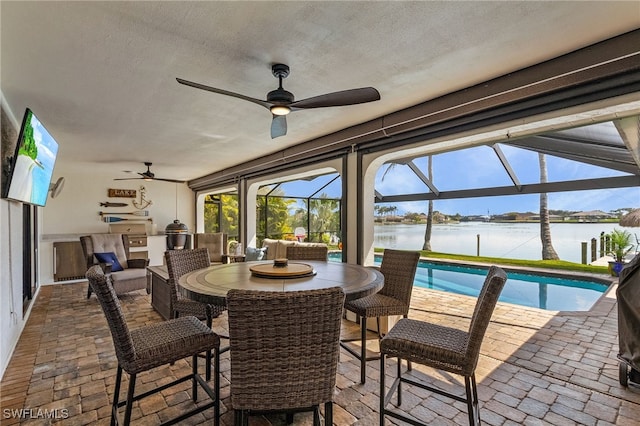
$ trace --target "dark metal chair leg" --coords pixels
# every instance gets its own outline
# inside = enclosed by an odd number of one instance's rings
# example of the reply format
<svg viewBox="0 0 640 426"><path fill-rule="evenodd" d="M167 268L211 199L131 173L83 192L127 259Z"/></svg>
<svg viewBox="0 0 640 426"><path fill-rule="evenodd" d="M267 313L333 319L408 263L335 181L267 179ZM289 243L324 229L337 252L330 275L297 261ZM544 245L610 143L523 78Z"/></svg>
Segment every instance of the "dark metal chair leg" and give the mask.
<svg viewBox="0 0 640 426"><path fill-rule="evenodd" d="M366 350L367 324L367 318L363 316L360 318L361 328L361 360L360 358L361 364L361 383L365 385L366 377L366 362L367 354Z"/></svg>
<svg viewBox="0 0 640 426"><path fill-rule="evenodd" d="M333 424L333 401L329 401L325 403L325 409L324 422L325 426L332 426Z"/></svg>
<svg viewBox="0 0 640 426"><path fill-rule="evenodd" d="M402 403L402 383L401 376L402 374L401 369L402 361L401 363L401 358L398 358L397 363L397 375L398 379L397 396L397 404L399 407Z"/></svg>
<svg viewBox="0 0 640 426"><path fill-rule="evenodd" d="M380 377L379 382L380 380L379 402L380 412L379 416L380 422L380 426L384 426L384 417L385 401L386 397L385 390L385 355L381 353L380 358Z"/></svg>
<svg viewBox="0 0 640 426"><path fill-rule="evenodd" d="M197 365L198 357L196 353L192 357L192 400L197 403L197 391L198 385L196 377L198 368Z"/></svg>
<svg viewBox="0 0 640 426"><path fill-rule="evenodd" d="M480 425L481 424L480 415L479 405L477 393L477 384L475 379L475 375L474 373L471 377L472 391L473 400L474 412L474 424Z"/></svg>
<svg viewBox="0 0 640 426"><path fill-rule="evenodd" d="M242 415L241 410L234 410L234 426L242 426Z"/></svg>
<svg viewBox="0 0 640 426"><path fill-rule="evenodd" d="M473 414L473 404L471 386L471 381L469 377L465 376L464 381L464 385L467 396L467 409L469 417L469 424L471 425L475 424L474 421L475 416Z"/></svg>
<svg viewBox="0 0 640 426"><path fill-rule="evenodd" d="M315 406L313 410L313 425L316 426L321 426L320 417L320 413L319 406Z"/></svg>
<svg viewBox="0 0 640 426"><path fill-rule="evenodd" d="M115 384L113 401L112 408L112 413L110 425L114 426L118 423L117 420L118 408L120 388L121 384L122 373L122 369L119 364L117 368L116 380Z"/></svg>
<svg viewBox="0 0 640 426"><path fill-rule="evenodd" d="M215 416L214 426L219 426L220 418L220 359L219 352L220 351L216 350L214 356L215 354L214 365L214 392L216 397L215 400L214 412Z"/></svg>
<svg viewBox="0 0 640 426"><path fill-rule="evenodd" d="M210 350L206 352L205 359L206 360L205 367L205 375L206 381L210 381L211 379L211 359L212 353ZM209 329L213 328L212 327L212 319L210 315L208 313L206 320L206 324Z"/></svg>
<svg viewBox="0 0 640 426"><path fill-rule="evenodd" d="M125 408L125 415L123 425L128 426L130 423L134 394L136 378L136 374L131 374L129 377L129 385L127 394L127 398Z"/></svg>

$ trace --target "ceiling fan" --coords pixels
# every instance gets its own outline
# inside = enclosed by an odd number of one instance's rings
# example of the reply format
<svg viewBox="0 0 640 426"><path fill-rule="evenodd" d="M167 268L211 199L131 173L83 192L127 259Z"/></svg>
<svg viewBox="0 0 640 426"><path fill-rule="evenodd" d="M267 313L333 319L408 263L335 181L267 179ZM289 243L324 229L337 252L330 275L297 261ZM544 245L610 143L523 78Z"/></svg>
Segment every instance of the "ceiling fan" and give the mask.
<svg viewBox="0 0 640 426"><path fill-rule="evenodd" d="M272 64L272 73L279 81L279 87L275 90L268 92L266 101L236 93L188 81L180 78L176 78L178 83L204 90L249 101L262 106L270 110L273 116L271 128L271 137L275 138L286 135L287 131L286 115L293 111L316 108L352 105L380 100L380 94L375 88L367 87L347 90L330 93L296 101L293 94L282 87L282 82L289 74L289 66L282 64Z"/></svg>
<svg viewBox="0 0 640 426"><path fill-rule="evenodd" d="M171 179L161 178L157 178L154 173L149 170L152 164L151 162L144 162L148 169L144 172L137 172L141 177L133 178L117 178L113 180L134 180L141 179L147 181L152 181L152 180L169 182L180 183L184 183L184 181Z"/></svg>

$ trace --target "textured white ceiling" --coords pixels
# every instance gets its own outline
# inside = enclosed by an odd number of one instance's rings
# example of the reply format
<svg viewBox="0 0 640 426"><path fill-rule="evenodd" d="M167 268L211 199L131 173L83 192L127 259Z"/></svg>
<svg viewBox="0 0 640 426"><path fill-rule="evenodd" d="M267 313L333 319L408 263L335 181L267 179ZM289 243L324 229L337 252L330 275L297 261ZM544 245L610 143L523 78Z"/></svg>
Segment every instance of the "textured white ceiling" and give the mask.
<svg viewBox="0 0 640 426"><path fill-rule="evenodd" d="M129 176L124 170L144 171L143 161L151 161L157 177L191 179L460 89L640 27L640 3L628 2L288 2L1 2L0 7L0 89L18 121L26 106L31 108L60 144L60 162L70 169L101 171L116 178ZM271 141L269 134L271 116L268 110L252 103L179 85L176 77L262 99L278 85L269 68L274 61L289 64L292 72L283 85L299 99L356 87L373 86L380 91L382 100L365 105L298 111L288 116L289 135Z"/></svg>

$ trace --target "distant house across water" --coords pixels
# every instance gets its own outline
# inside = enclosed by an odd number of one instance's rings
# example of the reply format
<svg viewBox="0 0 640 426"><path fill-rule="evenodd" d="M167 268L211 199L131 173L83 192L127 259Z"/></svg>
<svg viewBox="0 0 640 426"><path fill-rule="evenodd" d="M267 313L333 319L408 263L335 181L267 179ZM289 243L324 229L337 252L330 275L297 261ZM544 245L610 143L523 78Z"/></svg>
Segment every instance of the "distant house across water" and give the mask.
<svg viewBox="0 0 640 426"><path fill-rule="evenodd" d="M572 219L576 219L580 222L597 222L606 219L610 219L616 217L612 215L604 212L600 210L595 210L591 211L578 212L570 215Z"/></svg>

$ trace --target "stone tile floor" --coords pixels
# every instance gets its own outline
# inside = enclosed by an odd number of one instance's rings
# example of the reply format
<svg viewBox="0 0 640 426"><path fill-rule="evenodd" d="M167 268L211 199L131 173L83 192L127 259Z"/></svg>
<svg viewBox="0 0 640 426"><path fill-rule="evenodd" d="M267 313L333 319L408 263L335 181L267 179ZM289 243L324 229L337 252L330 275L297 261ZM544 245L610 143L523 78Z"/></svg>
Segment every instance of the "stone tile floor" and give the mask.
<svg viewBox="0 0 640 426"><path fill-rule="evenodd" d="M587 313L560 313L499 303L485 337L477 370L481 415L483 422L490 425L637 425L640 418L640 389L622 387L618 380L617 310L614 287ZM110 402L113 393L116 360L109 331L95 296L86 300L86 283L43 285L35 302L34 308L2 380L0 392L0 424L60 425L109 424ZM378 425L379 370L377 361L369 362L366 385L359 384L359 363L342 350L335 394L334 423L338 425ZM466 328L476 299L416 287L413 294L411 318ZM403 394L403 409L428 424L441 425L467 424L465 405L423 390L407 388ZM133 411L134 425L154 425L191 406L189 383L173 388L135 404ZM149 304L149 296L142 291L122 296L121 302L131 328L162 320ZM140 375L139 391L150 389L191 368L186 360ZM445 389L463 389L460 378L414 365L414 374ZM221 356L222 376L222 425L232 424L233 417L230 405L229 353ZM25 417L36 416L44 410L57 415L57 420L16 418L10 410L31 409ZM285 423L282 416L251 417L251 425L280 425ZM211 424L211 412L194 417L183 424ZM295 416L295 424L312 425L311 414L302 413ZM214 330L224 332L226 323L224 315L214 321ZM343 334L357 333L357 326L345 321ZM394 375L396 361L390 359L386 372Z"/></svg>

